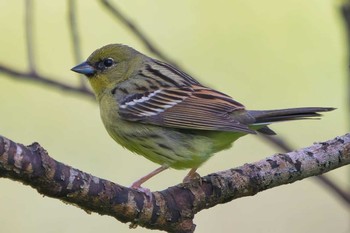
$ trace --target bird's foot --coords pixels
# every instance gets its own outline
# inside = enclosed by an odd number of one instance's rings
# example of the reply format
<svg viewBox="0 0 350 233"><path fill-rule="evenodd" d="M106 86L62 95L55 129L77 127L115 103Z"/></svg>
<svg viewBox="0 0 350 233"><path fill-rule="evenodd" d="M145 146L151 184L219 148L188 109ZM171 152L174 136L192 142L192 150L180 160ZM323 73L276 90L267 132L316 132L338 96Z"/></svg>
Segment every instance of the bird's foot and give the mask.
<svg viewBox="0 0 350 233"><path fill-rule="evenodd" d="M147 196L149 201L151 202L152 200L152 191L151 193L150 189L141 187L142 184L154 176L165 170L170 166L167 165L163 165L160 167L148 174L135 181L130 187L131 188L136 190L139 192L143 193Z"/></svg>
<svg viewBox="0 0 350 233"><path fill-rule="evenodd" d="M197 168L193 168L193 170L192 168L188 174L187 174L183 180L183 182L184 184L189 183L193 181L198 181L201 186L201 176L196 172Z"/></svg>
<svg viewBox="0 0 350 233"><path fill-rule="evenodd" d="M139 182L135 181L137 182L135 182L129 187L135 190L140 193L142 193L146 195L148 201L152 203L153 197L152 193L150 189L146 188L140 186Z"/></svg>

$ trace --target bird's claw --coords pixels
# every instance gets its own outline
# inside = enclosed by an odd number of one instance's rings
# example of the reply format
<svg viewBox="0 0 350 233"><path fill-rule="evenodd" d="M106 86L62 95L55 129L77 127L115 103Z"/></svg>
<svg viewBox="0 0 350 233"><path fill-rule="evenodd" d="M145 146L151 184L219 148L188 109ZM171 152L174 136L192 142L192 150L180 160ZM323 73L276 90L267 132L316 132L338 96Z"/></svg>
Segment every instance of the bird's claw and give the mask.
<svg viewBox="0 0 350 233"><path fill-rule="evenodd" d="M136 184L133 184L129 187L135 190L140 193L142 193L146 195L148 201L151 202L152 202L153 198L153 195L150 189L142 187L141 186Z"/></svg>
<svg viewBox="0 0 350 233"><path fill-rule="evenodd" d="M201 185L201 176L196 172L192 173L191 173L185 176L184 180L183 178L183 183L189 183L193 181L198 181Z"/></svg>

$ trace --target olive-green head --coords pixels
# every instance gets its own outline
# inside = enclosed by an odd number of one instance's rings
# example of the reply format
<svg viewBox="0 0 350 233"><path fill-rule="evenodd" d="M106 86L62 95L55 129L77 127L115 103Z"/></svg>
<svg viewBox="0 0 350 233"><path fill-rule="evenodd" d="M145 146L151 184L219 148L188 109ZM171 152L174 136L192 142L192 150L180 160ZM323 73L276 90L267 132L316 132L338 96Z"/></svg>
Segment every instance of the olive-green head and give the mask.
<svg viewBox="0 0 350 233"><path fill-rule="evenodd" d="M91 54L86 61L70 69L75 72L83 74L88 77L88 79L94 91L96 96L98 96L108 89L115 87L119 83L131 77L138 71L141 66L143 62L147 57L132 48L125 45L119 44L110 44L98 49Z"/></svg>

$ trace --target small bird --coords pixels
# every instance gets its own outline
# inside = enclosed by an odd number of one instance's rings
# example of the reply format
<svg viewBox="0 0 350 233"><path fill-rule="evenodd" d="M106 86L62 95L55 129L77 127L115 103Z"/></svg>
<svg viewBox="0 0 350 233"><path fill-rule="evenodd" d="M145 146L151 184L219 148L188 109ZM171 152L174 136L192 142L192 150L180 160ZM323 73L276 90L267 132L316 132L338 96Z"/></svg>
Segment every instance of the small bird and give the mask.
<svg viewBox="0 0 350 233"><path fill-rule="evenodd" d="M111 137L122 146L162 166L134 182L131 187L135 189L141 189L141 185L152 177L168 168L181 169L191 169L183 181L191 180L197 176L196 170L214 154L222 150L230 148L233 142L244 135L260 133L272 136L276 133L267 126L275 122L313 118L321 116L318 112L327 112L335 108L310 107L273 110L246 110L244 106L226 94L205 86L189 75L175 67L169 64L149 57L128 46L120 44L110 44L94 51L87 60L71 69L73 71L87 76L99 104L101 117L105 127Z"/></svg>

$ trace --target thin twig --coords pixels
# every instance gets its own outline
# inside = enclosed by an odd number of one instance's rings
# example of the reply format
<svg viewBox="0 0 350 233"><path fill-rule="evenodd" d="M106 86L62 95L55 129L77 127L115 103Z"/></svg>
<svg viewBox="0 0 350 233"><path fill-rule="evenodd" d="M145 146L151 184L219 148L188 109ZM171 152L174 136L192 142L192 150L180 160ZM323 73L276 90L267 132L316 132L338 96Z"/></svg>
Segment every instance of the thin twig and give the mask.
<svg viewBox="0 0 350 233"><path fill-rule="evenodd" d="M347 100L347 105L349 113L348 114L348 119L350 115L350 64L349 66L350 62L350 1L348 1L342 5L341 10L342 15L345 23L345 25L347 36L347 44L348 54L347 61L348 65L347 66L348 78L347 89L346 91L348 95Z"/></svg>
<svg viewBox="0 0 350 233"><path fill-rule="evenodd" d="M350 207L350 193L348 193L344 190L343 190L336 184L331 180L324 175L319 175L321 176L316 176L315 178L331 191L334 193ZM287 144L286 141L278 137L274 136L270 136L262 135L265 140L284 151L284 152L288 152L293 150L292 147Z"/></svg>
<svg viewBox="0 0 350 233"><path fill-rule="evenodd" d="M33 27L33 0L25 0L25 27L26 37L27 53L29 65L29 72L23 72L0 64L0 73L3 73L18 79L34 81L40 83L74 93L84 94L84 96L93 97L94 95L90 90L86 88L86 85L81 85L80 87L76 87L54 80L60 80L60 79L52 77L45 76L38 74L36 70L34 50ZM74 51L76 61L77 60L80 60L81 54L78 41L78 36L73 13L72 20L71 30L73 35L72 35L74 42L75 53ZM73 12L75 10L73 1L70 1L70 8Z"/></svg>
<svg viewBox="0 0 350 233"><path fill-rule="evenodd" d="M332 181L325 175L321 175L316 177L318 181L319 181L324 185L328 187L331 191L336 193L343 201L350 206L350 192L349 194L344 191L346 190L343 190Z"/></svg>
<svg viewBox="0 0 350 233"><path fill-rule="evenodd" d="M346 89L347 95L347 107L348 113L346 117L350 120L350 64L349 66L350 62L350 2L349 0L345 2L344 3L341 8L341 12L345 23L345 30L347 34L347 56L348 54L347 61L348 65L346 66L348 75L347 76L347 85ZM350 193L350 189L349 188L348 193ZM350 127L350 125L347 126ZM350 176L350 175L348 176L349 178ZM349 120L347 121L350 122Z"/></svg>
<svg viewBox="0 0 350 233"><path fill-rule="evenodd" d="M82 56L80 42L80 38L77 24L77 20L76 13L77 15L76 1L74 0L68 0L68 20L71 37L73 47L74 55L74 59L76 63L77 64L81 62L82 60ZM87 79L80 79L80 84L82 89L87 89L86 80Z"/></svg>
<svg viewBox="0 0 350 233"><path fill-rule="evenodd" d="M172 64L172 65L177 66L175 61L171 59L155 46L153 42L142 32L140 28L133 23L114 5L108 0L101 0L102 5L118 20L128 28L136 37L138 39L143 43L148 50L157 56L164 61L165 61Z"/></svg>
<svg viewBox="0 0 350 233"><path fill-rule="evenodd" d="M25 3L25 31L26 39L27 53L29 65L29 69L31 73L35 74L36 72L34 50L33 27L34 29L33 22L33 4L32 0L26 0Z"/></svg>
<svg viewBox="0 0 350 233"><path fill-rule="evenodd" d="M40 75L40 74L29 72L22 72L8 67L0 64L0 73L3 73L8 75L14 78L33 81L53 87L61 89L65 91L69 91L69 92L82 94L89 97L94 97L94 95L90 90L81 88L82 87L76 87L56 81L54 80L60 80L59 78L49 77Z"/></svg>

